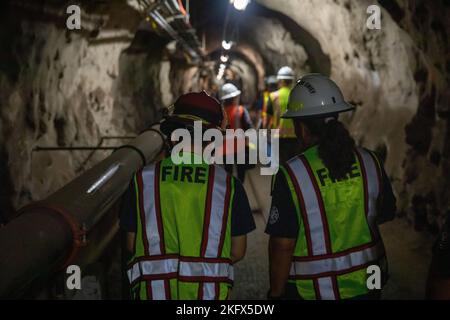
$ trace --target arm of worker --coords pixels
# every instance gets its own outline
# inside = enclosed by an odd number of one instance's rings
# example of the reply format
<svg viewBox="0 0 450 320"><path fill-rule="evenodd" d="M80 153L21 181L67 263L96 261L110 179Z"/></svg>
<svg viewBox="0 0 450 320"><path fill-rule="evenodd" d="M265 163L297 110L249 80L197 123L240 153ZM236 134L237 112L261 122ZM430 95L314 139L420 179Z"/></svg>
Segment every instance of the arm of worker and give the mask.
<svg viewBox="0 0 450 320"><path fill-rule="evenodd" d="M427 282L426 295L427 299L438 300L450 300L450 211L447 216L447 220L442 229L433 247L432 254L433 252L432 259Z"/></svg>
<svg viewBox="0 0 450 320"><path fill-rule="evenodd" d="M276 299L284 297L286 284L288 280L292 257L295 249L296 239L276 237L271 236L269 240L269 266L270 288L269 298Z"/></svg>
<svg viewBox="0 0 450 320"><path fill-rule="evenodd" d="M241 236L236 236L232 237L231 250L231 259L233 264L234 264L240 261L244 258L246 251L247 242L247 238L246 234Z"/></svg>
<svg viewBox="0 0 450 320"><path fill-rule="evenodd" d="M235 185L235 187L231 219L231 234L232 238L231 249L231 259L233 264L238 262L244 258L246 250L247 234L254 230L256 228L249 202L244 188L239 180L233 177Z"/></svg>
<svg viewBox="0 0 450 320"><path fill-rule="evenodd" d="M269 246L269 265L270 285L269 298L282 298L285 292L285 288L288 280L292 259L294 252L299 228L295 205L291 196L291 192L287 183L286 178L280 169L273 184L271 209L266 229L266 233L270 235Z"/></svg>
<svg viewBox="0 0 450 320"><path fill-rule="evenodd" d="M123 195L119 213L119 223L121 230L125 233L124 240L124 248L126 248L126 256L130 258L134 251L134 247L135 241L137 217L136 198L134 179L133 179L124 195Z"/></svg>
<svg viewBox="0 0 450 320"><path fill-rule="evenodd" d="M390 221L394 219L396 214L396 198L394 194L390 180L384 168L382 161L377 158L378 162L381 165L379 166L381 173L381 192L377 202L377 212L378 210L377 219L377 223L380 225L386 222Z"/></svg>

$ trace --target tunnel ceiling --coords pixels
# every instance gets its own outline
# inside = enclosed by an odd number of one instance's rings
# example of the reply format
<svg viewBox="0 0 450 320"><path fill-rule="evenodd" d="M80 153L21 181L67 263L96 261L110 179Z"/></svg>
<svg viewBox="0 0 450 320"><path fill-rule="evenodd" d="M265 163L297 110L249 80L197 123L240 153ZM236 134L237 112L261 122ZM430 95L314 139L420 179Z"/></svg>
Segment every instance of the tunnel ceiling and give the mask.
<svg viewBox="0 0 450 320"><path fill-rule="evenodd" d="M0 174L6 186L0 195L3 208L17 208L33 200L40 199L60 187L80 172L104 157L105 153L97 152L90 158L84 153L32 153L36 146L96 145L102 136L135 134L161 116L160 109L169 104L181 93L202 89L201 68L187 62L183 53L171 47L169 39L163 39L142 27L142 13L125 1L104 2L80 1L83 9L82 31L69 32L65 27L67 1L24 1L2 1L0 39L2 43L0 66L0 153L1 159ZM373 1L323 0L296 0L289 1L255 0L244 13L233 13L237 27L233 35L239 41L234 50L248 92L255 92L262 85L262 76L274 73L281 65L292 64L299 75L308 72L321 72L330 75L343 89L345 96L357 106L357 111L344 119L360 144L378 151L385 157L387 170L393 181L399 200L399 209L410 217L416 216L413 203L423 203L426 208L425 225L433 227L440 224L449 204L450 186L446 178L450 170L449 101L448 87L450 70L448 61L449 7L445 1L381 1L383 18L381 31L372 31L365 28L367 7ZM206 54L215 59L219 54L226 1L191 1L191 19L200 39L205 40ZM214 70L214 60L205 65ZM112 140L110 144L122 144Z"/></svg>

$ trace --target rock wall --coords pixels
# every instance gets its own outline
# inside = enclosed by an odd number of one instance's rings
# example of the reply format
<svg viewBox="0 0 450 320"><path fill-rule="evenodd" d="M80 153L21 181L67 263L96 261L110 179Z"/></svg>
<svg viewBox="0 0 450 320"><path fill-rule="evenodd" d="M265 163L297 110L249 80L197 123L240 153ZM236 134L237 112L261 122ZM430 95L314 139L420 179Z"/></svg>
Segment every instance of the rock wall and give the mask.
<svg viewBox="0 0 450 320"><path fill-rule="evenodd" d="M110 44L99 46L89 46L88 41L82 37L72 35L47 24L21 21L19 26L20 34L11 45L18 67L15 74L9 77L0 72L1 101L2 143L8 155L6 162L11 176L14 193L13 202L16 207L35 199L40 199L61 186L76 175L79 170L84 170L80 166L87 156L87 152L32 152L36 147L55 146L96 145L102 135L120 135L126 132L112 121L113 109L113 94L116 90L115 83L118 73L118 57L127 44ZM99 152L94 155L91 163L97 162L104 154Z"/></svg>
<svg viewBox="0 0 450 320"><path fill-rule="evenodd" d="M255 16L245 19L245 23L240 22L241 33L241 37L256 51L261 55L264 61L264 66L268 75L272 74L276 74L279 68L286 65L291 66L296 73L300 75L311 70L307 64L308 56L303 46L292 38L292 34L288 31L278 19L259 16Z"/></svg>
<svg viewBox="0 0 450 320"><path fill-rule="evenodd" d="M418 230L426 229L434 233L442 223L444 216L450 214L450 184L449 180L450 164L450 124L449 120L450 94L449 86L450 80L450 56L449 44L450 24L448 20L450 9L449 1L381 1L392 17L411 38L415 45L413 53L417 62L412 69L419 99L418 110L409 124L405 127L406 139L408 149L404 163L405 173L404 180L405 186L401 194L410 217L414 219L415 225Z"/></svg>
<svg viewBox="0 0 450 320"><path fill-rule="evenodd" d="M68 31L65 27L65 6L49 6L37 5L32 1L24 1L18 6L14 3L3 13L2 26L0 33L2 48L0 67L0 177L3 185L0 192L1 222L10 218L16 209L32 201L42 199L65 184L76 176L108 155L110 151L35 151L37 147L97 146L103 137L136 135L151 123L161 117L160 108L171 103L175 96L190 89L186 75L192 73L192 68L183 66L178 62L162 58L167 41L145 31L134 33L142 19L138 13L120 2L105 9L101 6L83 6L82 31ZM126 140L112 139L104 141L103 146L115 146L123 144ZM14 20L11 12L20 13ZM117 14L122 14L121 19L117 19Z"/></svg>

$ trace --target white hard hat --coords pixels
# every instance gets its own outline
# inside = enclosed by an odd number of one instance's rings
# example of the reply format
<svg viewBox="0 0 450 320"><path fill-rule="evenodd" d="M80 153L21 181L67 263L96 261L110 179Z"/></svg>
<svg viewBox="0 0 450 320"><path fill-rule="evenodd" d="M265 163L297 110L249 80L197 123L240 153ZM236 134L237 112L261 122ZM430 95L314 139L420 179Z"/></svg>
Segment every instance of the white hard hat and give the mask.
<svg viewBox="0 0 450 320"><path fill-rule="evenodd" d="M295 75L293 69L287 66L283 66L285 67L280 68L277 74L277 80L293 80L295 79Z"/></svg>
<svg viewBox="0 0 450 320"><path fill-rule="evenodd" d="M266 84L269 85L273 85L277 84L277 76L273 75L271 75L269 76L264 79Z"/></svg>
<svg viewBox="0 0 450 320"><path fill-rule="evenodd" d="M223 101L224 100L225 100L239 96L241 93L241 92L234 84L230 83L226 83L221 87L219 95L219 99Z"/></svg>
<svg viewBox="0 0 450 320"><path fill-rule="evenodd" d="M325 76L320 74L309 74L302 77L291 91L288 104L287 111L281 118L301 118L324 117L329 116L348 111L353 110L355 107L346 102L340 89L332 80Z"/></svg>

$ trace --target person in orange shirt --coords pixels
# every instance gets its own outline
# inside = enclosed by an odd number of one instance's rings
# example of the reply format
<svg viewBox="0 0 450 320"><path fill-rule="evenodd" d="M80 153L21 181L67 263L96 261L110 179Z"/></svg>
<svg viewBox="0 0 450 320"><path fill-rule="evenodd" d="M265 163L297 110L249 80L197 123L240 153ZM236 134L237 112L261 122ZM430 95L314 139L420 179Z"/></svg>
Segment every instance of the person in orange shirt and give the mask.
<svg viewBox="0 0 450 320"><path fill-rule="evenodd" d="M247 130L253 127L250 116L247 110L240 102L241 91L232 83L226 83L221 88L219 94L219 98L226 112L228 120L228 128L236 130L239 129ZM236 170L237 172L237 178L243 183L245 179L246 170L250 167L247 163L245 164L233 164L235 165L227 164L225 167L227 171L231 173ZM225 151L225 155L229 152L235 153L235 161L237 157L237 150L235 147L233 150ZM248 156L248 147L246 143L245 152ZM248 157L246 155L246 162Z"/></svg>

